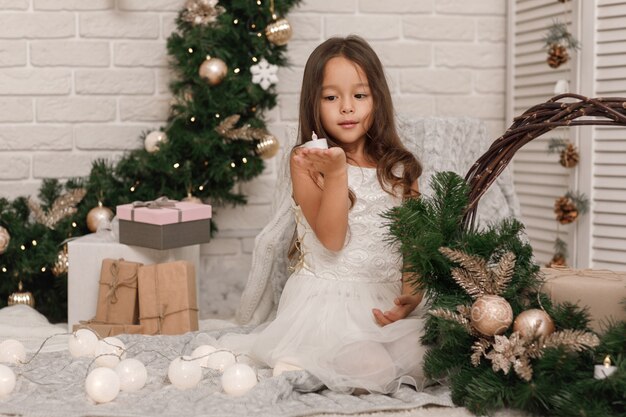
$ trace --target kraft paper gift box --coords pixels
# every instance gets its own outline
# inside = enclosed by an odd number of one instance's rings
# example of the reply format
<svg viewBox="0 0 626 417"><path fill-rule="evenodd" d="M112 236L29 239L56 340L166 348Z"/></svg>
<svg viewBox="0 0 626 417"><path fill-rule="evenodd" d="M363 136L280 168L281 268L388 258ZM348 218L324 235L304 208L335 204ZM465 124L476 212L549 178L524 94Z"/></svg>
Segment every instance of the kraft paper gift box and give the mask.
<svg viewBox="0 0 626 417"><path fill-rule="evenodd" d="M143 264L135 262L126 261L122 259L103 259L100 276L98 299L95 318L95 321L104 323L127 324L138 324L139 315L137 286L138 268Z"/></svg>
<svg viewBox="0 0 626 417"><path fill-rule="evenodd" d="M118 259L123 258L128 261L150 264L170 262L178 260L185 260L193 263L198 271L200 256L200 245L188 246L166 250L159 250L143 247L120 244L116 232L101 231L93 234L89 234L68 242L68 331L71 331L73 325L94 318L96 313L102 260L108 258ZM117 222L113 221L114 231Z"/></svg>
<svg viewBox="0 0 626 417"><path fill-rule="evenodd" d="M626 295L626 272L588 269L579 270L566 268L541 268L545 281L541 291L547 294L555 301L561 303L566 301L580 305L589 307L589 312L591 317L590 326L594 331L601 331L601 322L609 319L626 320L626 312L622 303Z"/></svg>
<svg viewBox="0 0 626 417"><path fill-rule="evenodd" d="M197 296L195 278L195 269L192 263L183 261L144 266L139 269L138 283L140 314L140 323L144 328L145 334L160 334L175 335L198 330L198 319Z"/></svg>
<svg viewBox="0 0 626 417"><path fill-rule="evenodd" d="M136 324L133 325L129 324L116 324L104 323L92 320L88 321L82 321L78 324L72 325L72 332L85 328L93 331L102 338L124 334L142 334L144 329L143 326Z"/></svg>
<svg viewBox="0 0 626 417"><path fill-rule="evenodd" d="M210 221L212 210L210 205L175 201L162 197L156 200L145 202L138 202L117 206L117 214L120 224L120 231L119 238L121 243L158 249L167 249L210 242Z"/></svg>

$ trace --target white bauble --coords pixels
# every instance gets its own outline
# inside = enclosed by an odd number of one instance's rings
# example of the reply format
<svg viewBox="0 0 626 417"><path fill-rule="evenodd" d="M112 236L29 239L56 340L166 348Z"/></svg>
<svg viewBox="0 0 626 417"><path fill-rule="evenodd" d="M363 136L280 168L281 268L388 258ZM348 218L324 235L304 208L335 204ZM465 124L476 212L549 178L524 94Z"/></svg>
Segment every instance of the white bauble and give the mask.
<svg viewBox="0 0 626 417"><path fill-rule="evenodd" d="M153 153L158 151L162 143L167 142L167 137L165 133L161 131L153 131L147 135L144 141L144 145L146 152Z"/></svg>
<svg viewBox="0 0 626 417"><path fill-rule="evenodd" d="M208 357L206 366L212 369L222 372L228 367L236 363L235 355L231 352L227 351L216 351Z"/></svg>
<svg viewBox="0 0 626 417"><path fill-rule="evenodd" d="M236 363L225 370L221 378L221 382L225 393L234 396L240 396L245 394L253 387L257 384L257 379L256 372L248 364Z"/></svg>
<svg viewBox="0 0 626 417"><path fill-rule="evenodd" d="M96 359L95 360L96 365L109 368L115 368L119 362L126 357L125 348L124 344L120 339L113 337L107 337L98 342L95 352Z"/></svg>
<svg viewBox="0 0 626 417"><path fill-rule="evenodd" d="M198 360L194 360L189 356L185 356L174 359L170 364L168 370L168 378L173 385L182 390L186 389L193 388L198 384L202 377L202 370Z"/></svg>
<svg viewBox="0 0 626 417"><path fill-rule="evenodd" d="M120 381L116 372L111 369L105 367L103 368L97 368L92 370L87 377L85 383L85 388L88 395L92 400L98 403L104 403L109 402L116 398L120 390Z"/></svg>
<svg viewBox="0 0 626 417"><path fill-rule="evenodd" d="M193 350L191 357L194 358L201 358L196 360L200 365L200 366L205 368L208 367L208 360L213 355L210 355L218 349L210 345L202 345Z"/></svg>
<svg viewBox="0 0 626 417"><path fill-rule="evenodd" d="M16 364L25 362L26 358L26 354L24 346L21 342L13 339L8 339L0 343L0 362L5 363L14 363Z"/></svg>
<svg viewBox="0 0 626 417"><path fill-rule="evenodd" d="M12 369L5 365L0 365L0 397L7 395L11 393L15 387L16 383L16 377Z"/></svg>
<svg viewBox="0 0 626 417"><path fill-rule="evenodd" d="M88 329L79 329L70 336L68 341L68 345L70 353L73 357L94 357L97 345L98 345L98 336L92 331Z"/></svg>
<svg viewBox="0 0 626 417"><path fill-rule="evenodd" d="M130 358L121 361L115 368L115 370L120 380L120 389L124 391L128 391L132 392L137 391L143 388L147 380L147 371L145 365L137 359Z"/></svg>

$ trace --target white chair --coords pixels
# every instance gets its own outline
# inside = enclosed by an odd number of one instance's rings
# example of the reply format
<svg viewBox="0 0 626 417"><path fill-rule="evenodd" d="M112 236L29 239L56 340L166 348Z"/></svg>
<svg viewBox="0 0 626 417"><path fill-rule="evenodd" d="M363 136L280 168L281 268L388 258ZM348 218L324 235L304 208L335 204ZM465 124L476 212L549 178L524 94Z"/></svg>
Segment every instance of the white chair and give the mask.
<svg viewBox="0 0 626 417"><path fill-rule="evenodd" d="M237 321L241 324L259 324L272 318L275 313L282 290L289 275L287 253L294 233L295 223L291 207L291 184L289 172L289 152L285 152L279 167L272 209L273 215L270 221L255 239L251 268L236 316ZM488 149L492 141L486 137L486 128L481 121L469 118L419 118L400 116L397 121L399 133L408 149L413 152L423 165L423 174L419 181L420 190L424 196L431 195L430 178L436 171L452 171L464 176L474 162ZM477 221L481 224L481 219L496 221L512 216L519 218L519 203L514 192L512 176L507 168L482 198L479 205ZM288 151L295 143L296 135L292 134L291 143L287 145Z"/></svg>

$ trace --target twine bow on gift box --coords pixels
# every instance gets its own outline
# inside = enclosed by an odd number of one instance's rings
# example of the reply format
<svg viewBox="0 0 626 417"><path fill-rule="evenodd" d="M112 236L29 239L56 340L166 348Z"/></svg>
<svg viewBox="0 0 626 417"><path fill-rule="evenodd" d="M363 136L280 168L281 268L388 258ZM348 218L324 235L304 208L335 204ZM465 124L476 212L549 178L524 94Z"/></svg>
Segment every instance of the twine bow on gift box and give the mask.
<svg viewBox="0 0 626 417"><path fill-rule="evenodd" d="M116 304L118 300L117 295L117 291L119 287L137 288L137 269L135 268L132 275L128 277L119 277L119 264L117 260L111 264L110 271L113 278L110 282L106 283L102 283L109 286L109 290L106 296L106 298L110 304Z"/></svg>
<svg viewBox="0 0 626 417"><path fill-rule="evenodd" d="M135 209L140 208L157 209L161 209L165 208L177 210L178 212L178 222L182 222L182 212L180 208L176 207L177 200L170 200L167 196L163 196L154 200L148 201L136 201L132 203L131 216L131 221L135 221Z"/></svg>

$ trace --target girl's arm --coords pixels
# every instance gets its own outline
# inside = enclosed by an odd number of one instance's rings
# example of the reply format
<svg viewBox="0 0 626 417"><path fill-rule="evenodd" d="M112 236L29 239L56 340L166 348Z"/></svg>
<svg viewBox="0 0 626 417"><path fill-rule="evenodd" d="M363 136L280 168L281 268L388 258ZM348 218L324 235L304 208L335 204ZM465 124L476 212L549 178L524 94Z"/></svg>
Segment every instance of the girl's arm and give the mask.
<svg viewBox="0 0 626 417"><path fill-rule="evenodd" d="M293 186L294 201L299 205L307 221L314 231L319 241L329 250L338 251L343 248L347 232L350 203L348 192L347 165L344 150L338 147L334 147L326 150L318 149L297 148L292 154L290 162L290 168ZM318 187L313 178L319 173L323 173L323 188Z"/></svg>

